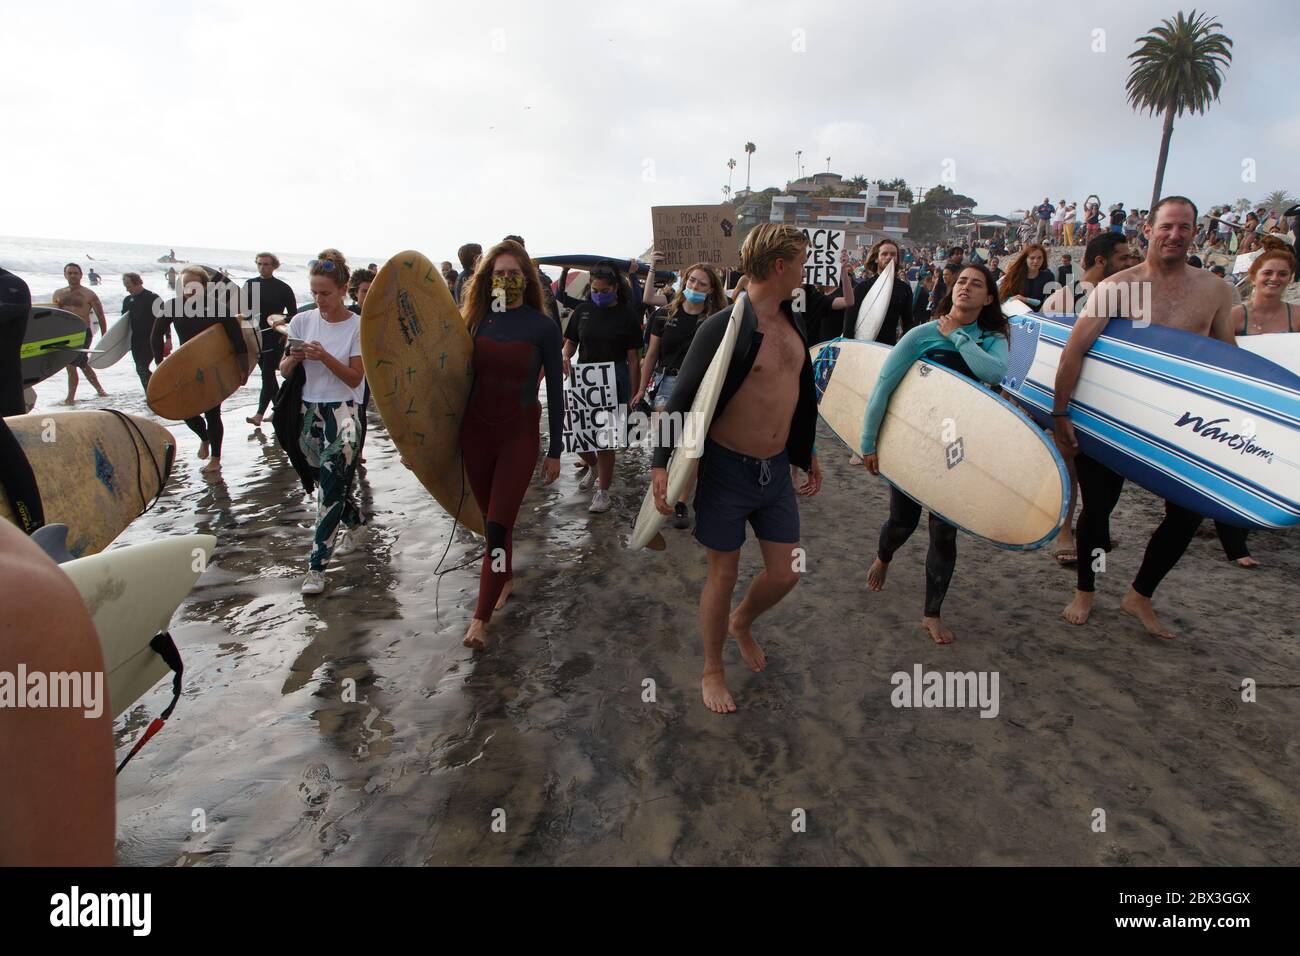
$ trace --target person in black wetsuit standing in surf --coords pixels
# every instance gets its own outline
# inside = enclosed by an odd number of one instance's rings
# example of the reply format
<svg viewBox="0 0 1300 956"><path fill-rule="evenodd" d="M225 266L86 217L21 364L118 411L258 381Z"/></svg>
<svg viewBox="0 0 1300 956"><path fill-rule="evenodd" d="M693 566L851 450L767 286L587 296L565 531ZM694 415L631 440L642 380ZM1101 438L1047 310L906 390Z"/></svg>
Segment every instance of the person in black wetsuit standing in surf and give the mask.
<svg viewBox="0 0 1300 956"><path fill-rule="evenodd" d="M256 414L245 419L248 423L260 426L279 387L277 372L282 359L286 343L285 337L279 334L268 334L270 327L267 320L268 316L281 315L286 321L297 312L296 298L291 286L272 275L281 266L277 256L269 252L260 252L255 260L259 275L248 280L244 289L245 299L252 303L258 325L262 332L262 350L259 356L262 385Z"/></svg>

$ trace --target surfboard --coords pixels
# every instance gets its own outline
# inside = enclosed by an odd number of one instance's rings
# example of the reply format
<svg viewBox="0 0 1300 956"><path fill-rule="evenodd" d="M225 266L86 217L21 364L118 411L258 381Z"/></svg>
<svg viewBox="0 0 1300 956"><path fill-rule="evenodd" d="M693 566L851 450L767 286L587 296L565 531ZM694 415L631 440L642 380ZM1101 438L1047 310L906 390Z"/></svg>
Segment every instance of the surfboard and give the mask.
<svg viewBox="0 0 1300 956"><path fill-rule="evenodd" d="M865 341L874 341L884 322L891 302L895 273L895 262L891 260L869 288L860 306L855 327L855 339Z"/></svg>
<svg viewBox="0 0 1300 956"><path fill-rule="evenodd" d="M419 252L405 251L394 256L380 268L363 305L360 334L363 362L372 400L401 456L436 501L463 526L481 535L484 531L483 519L465 476L460 445L460 432L473 381L473 344L456 305L437 266Z"/></svg>
<svg viewBox="0 0 1300 956"><path fill-rule="evenodd" d="M207 328L176 349L157 366L149 380L146 396L149 407L159 416L174 420L181 420L198 415L216 406L236 392L246 381L257 362L260 340L258 330L250 323L240 318L239 322L247 352L243 355L238 355L224 327L217 325Z"/></svg>
<svg viewBox="0 0 1300 956"><path fill-rule="evenodd" d="M605 256L590 254L569 254L538 257L533 260L536 264L562 268L589 270L597 263L606 260L614 262L622 272L627 272L629 257ZM671 280L675 274L670 270L660 269L656 271L656 281L665 282ZM649 273L650 264L637 259L638 275L644 277Z"/></svg>
<svg viewBox="0 0 1300 956"><path fill-rule="evenodd" d="M130 348L131 336L129 315L124 314L111 325L106 333L100 340L95 351L90 354L89 363L92 368L99 369L109 368L126 355Z"/></svg>
<svg viewBox="0 0 1300 956"><path fill-rule="evenodd" d="M166 662L149 645L155 635L168 629L171 618L205 569L217 541L213 535L192 534L118 548L58 565L73 582L86 605L101 642L112 717L118 717L171 672Z"/></svg>
<svg viewBox="0 0 1300 956"><path fill-rule="evenodd" d="M1237 336L1236 340L1239 347L1261 356L1295 374L1300 376L1300 333L1267 333L1254 335Z"/></svg>
<svg viewBox="0 0 1300 956"><path fill-rule="evenodd" d="M1000 304L1004 316L1011 318L1018 316L1031 314L1032 310L1027 304L1015 299L1009 299Z"/></svg>
<svg viewBox="0 0 1300 956"><path fill-rule="evenodd" d="M666 501L673 505L678 501L696 472L716 407L734 351L747 297L744 292L737 298L721 341L701 381L682 431L682 440L669 459ZM632 551L644 548L662 550L667 546L659 531L668 519L655 507L652 487L643 500L628 546Z"/></svg>
<svg viewBox="0 0 1300 956"><path fill-rule="evenodd" d="M1300 377L1267 359L1221 341L1162 326L1135 328L1129 320L1112 319L1085 358L1070 410L1081 451L1157 495L1205 516L1243 527L1281 528L1300 524ZM1010 319L1011 341L1008 371L1003 384L1044 428L1049 427L1057 365L1075 317L1034 314Z"/></svg>
<svg viewBox="0 0 1300 956"><path fill-rule="evenodd" d="M877 448L881 473L891 484L961 530L1008 550L1035 550L1054 538L1065 521L1069 495L1069 477L1064 463L1049 437L1010 403L965 376L942 365L917 360L892 394L879 434ZM867 406L890 347L879 343L839 339L811 348L820 416L843 442L858 454Z"/></svg>
<svg viewBox="0 0 1300 956"><path fill-rule="evenodd" d="M46 522L69 525L68 550L77 558L101 551L159 495L170 473L176 445L170 431L153 421L110 411L83 411L14 416L5 419L30 462L41 496ZM15 521L7 495L0 488L0 518Z"/></svg>
<svg viewBox="0 0 1300 956"><path fill-rule="evenodd" d="M80 316L51 306L39 305L32 308L20 352L20 362L23 384L27 386L35 385L68 366L87 348L92 333Z"/></svg>

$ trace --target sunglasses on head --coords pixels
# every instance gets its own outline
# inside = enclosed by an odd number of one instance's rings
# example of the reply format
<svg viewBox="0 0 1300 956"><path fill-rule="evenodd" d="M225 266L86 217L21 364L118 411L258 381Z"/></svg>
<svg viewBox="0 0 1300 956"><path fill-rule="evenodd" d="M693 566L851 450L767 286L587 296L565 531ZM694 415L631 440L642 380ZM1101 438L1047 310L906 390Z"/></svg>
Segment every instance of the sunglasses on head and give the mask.
<svg viewBox="0 0 1300 956"><path fill-rule="evenodd" d="M311 259L308 264L309 270L319 268L326 272L333 272L337 265L331 260Z"/></svg>

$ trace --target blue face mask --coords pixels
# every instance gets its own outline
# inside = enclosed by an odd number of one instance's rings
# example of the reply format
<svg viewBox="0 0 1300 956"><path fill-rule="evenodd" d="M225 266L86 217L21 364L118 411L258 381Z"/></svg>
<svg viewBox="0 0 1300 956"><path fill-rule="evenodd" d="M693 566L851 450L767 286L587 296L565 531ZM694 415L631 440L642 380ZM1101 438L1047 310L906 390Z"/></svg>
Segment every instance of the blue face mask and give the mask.
<svg viewBox="0 0 1300 956"><path fill-rule="evenodd" d="M598 307L603 308L611 306L617 301L617 293L613 291L605 292L591 291L591 301Z"/></svg>
<svg viewBox="0 0 1300 956"><path fill-rule="evenodd" d="M690 289L683 289L683 297L689 302L693 304L701 304L705 302L707 298L707 293L700 292Z"/></svg>

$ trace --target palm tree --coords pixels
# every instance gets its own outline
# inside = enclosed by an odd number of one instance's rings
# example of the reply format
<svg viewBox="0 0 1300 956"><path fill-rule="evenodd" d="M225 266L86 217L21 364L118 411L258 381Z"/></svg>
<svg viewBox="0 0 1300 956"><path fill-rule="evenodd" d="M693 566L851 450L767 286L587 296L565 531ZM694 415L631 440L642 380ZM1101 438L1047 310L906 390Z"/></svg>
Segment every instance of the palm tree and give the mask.
<svg viewBox="0 0 1300 956"><path fill-rule="evenodd" d="M756 146L751 142L747 142L743 148L747 156L746 190L749 191L750 187L750 172L752 161L752 155L756 150Z"/></svg>
<svg viewBox="0 0 1300 956"><path fill-rule="evenodd" d="M1285 190L1276 190L1271 192L1261 200L1258 205L1264 206L1266 210L1279 216L1288 208L1296 204L1298 200Z"/></svg>
<svg viewBox="0 0 1300 956"><path fill-rule="evenodd" d="M855 193L867 190L870 184L869 179L863 175L859 174L851 178L848 185L852 187Z"/></svg>
<svg viewBox="0 0 1300 956"><path fill-rule="evenodd" d="M1135 111L1146 111L1151 115L1162 112L1164 119L1161 145L1150 209L1154 207L1160 198L1175 116L1186 112L1203 114L1213 101L1218 100L1226 68L1230 65L1232 40L1224 34L1214 31L1223 24L1193 10L1190 17L1180 11L1174 20L1167 19L1138 40L1139 47L1127 57L1135 63L1126 84L1128 102Z"/></svg>
<svg viewBox="0 0 1300 956"><path fill-rule="evenodd" d="M735 158L729 158L726 164L729 170L729 175L727 193L729 195L731 191L731 179L734 169L737 164Z"/></svg>

